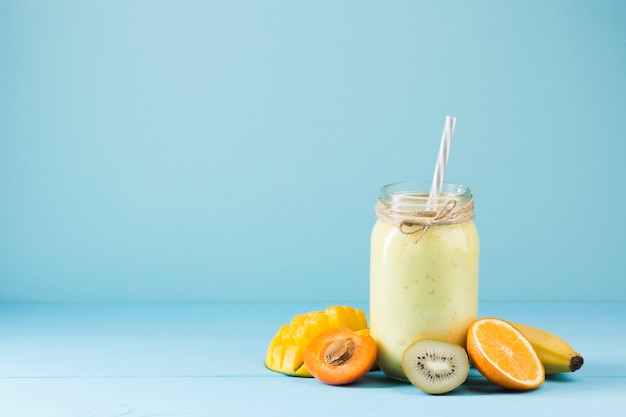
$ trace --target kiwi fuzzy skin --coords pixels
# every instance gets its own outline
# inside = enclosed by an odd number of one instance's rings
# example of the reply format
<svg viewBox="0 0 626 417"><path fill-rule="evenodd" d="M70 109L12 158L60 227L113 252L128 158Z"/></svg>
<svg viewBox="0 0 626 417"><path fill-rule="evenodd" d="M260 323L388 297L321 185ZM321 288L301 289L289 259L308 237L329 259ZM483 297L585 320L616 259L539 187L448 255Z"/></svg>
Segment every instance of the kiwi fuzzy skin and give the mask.
<svg viewBox="0 0 626 417"><path fill-rule="evenodd" d="M444 394L452 391L465 382L469 373L469 359L467 353L463 347L449 342L433 339L420 339L409 345L403 354L402 363L403 370L409 381L416 387L429 394Z"/></svg>

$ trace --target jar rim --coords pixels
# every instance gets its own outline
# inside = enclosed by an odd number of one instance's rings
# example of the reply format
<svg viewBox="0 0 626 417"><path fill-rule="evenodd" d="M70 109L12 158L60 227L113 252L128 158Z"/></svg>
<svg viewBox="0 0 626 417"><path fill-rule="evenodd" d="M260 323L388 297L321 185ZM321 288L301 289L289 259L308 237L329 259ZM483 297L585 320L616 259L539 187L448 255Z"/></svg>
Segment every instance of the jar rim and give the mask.
<svg viewBox="0 0 626 417"><path fill-rule="evenodd" d="M399 203L407 203L411 202L416 203L428 201L432 204L444 203L450 199L454 199L459 201L468 200L473 198L472 192L470 188L461 184L449 182L442 183L442 190L440 196L435 198L430 198L429 193L431 185L431 181L419 180L412 180L410 181L402 181L387 184L381 187L379 198L382 201L387 201Z"/></svg>

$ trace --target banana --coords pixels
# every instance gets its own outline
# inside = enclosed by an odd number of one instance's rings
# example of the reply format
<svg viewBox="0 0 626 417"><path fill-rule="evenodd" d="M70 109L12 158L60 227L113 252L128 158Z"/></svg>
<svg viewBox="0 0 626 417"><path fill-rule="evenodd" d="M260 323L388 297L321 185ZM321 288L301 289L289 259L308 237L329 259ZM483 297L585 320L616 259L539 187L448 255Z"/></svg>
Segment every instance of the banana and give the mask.
<svg viewBox="0 0 626 417"><path fill-rule="evenodd" d="M573 372L581 368L584 362L582 356L578 353L564 340L558 336L545 330L532 326L524 324L511 322L511 324L519 330L529 341L535 350L544 366L546 375L568 372Z"/></svg>

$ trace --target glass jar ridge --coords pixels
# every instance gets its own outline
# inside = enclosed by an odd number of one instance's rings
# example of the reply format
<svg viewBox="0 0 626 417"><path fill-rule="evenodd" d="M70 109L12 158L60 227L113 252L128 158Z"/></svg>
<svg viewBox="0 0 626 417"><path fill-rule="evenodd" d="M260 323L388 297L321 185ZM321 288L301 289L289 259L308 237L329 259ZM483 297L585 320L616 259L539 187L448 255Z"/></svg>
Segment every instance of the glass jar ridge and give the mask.
<svg viewBox="0 0 626 417"><path fill-rule="evenodd" d="M403 220L410 219L427 222L431 219L437 218L440 224L453 224L471 220L474 216L473 207L473 195L469 188L459 184L443 183L441 194L437 197L430 197L427 191L428 184L424 182L412 181L414 182L403 182L386 185L381 188L376 210L378 216L392 223L399 223Z"/></svg>

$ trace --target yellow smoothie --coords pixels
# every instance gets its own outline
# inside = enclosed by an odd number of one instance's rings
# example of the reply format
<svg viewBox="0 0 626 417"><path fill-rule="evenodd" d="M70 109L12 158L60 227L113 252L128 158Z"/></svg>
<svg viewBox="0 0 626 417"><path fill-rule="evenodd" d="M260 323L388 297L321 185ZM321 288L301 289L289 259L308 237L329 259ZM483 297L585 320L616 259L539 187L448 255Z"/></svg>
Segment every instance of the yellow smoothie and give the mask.
<svg viewBox="0 0 626 417"><path fill-rule="evenodd" d="M379 366L388 376L399 379L406 379L401 366L402 352L413 342L421 338L436 338L465 346L466 334L470 323L476 319L478 306L479 241L472 213L468 220L452 224L439 224L424 228L414 227L410 217L403 215L402 220L408 220L409 224L398 225L379 217L371 233L370 284L370 321L371 333L378 345ZM463 197L457 201L458 205L464 205Z"/></svg>

